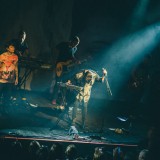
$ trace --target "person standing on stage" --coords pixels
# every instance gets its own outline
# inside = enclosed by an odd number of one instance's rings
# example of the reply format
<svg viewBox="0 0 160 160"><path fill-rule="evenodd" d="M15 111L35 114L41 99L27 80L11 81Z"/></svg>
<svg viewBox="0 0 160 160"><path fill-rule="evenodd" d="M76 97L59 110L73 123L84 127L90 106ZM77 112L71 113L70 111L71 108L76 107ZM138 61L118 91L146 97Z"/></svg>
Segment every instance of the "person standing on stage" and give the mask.
<svg viewBox="0 0 160 160"><path fill-rule="evenodd" d="M16 39L12 39L11 42L14 44L15 48L15 54L17 54L19 58L22 57L29 57L28 49L28 45L26 41L26 32L24 30L20 30L18 34L18 37Z"/></svg>
<svg viewBox="0 0 160 160"><path fill-rule="evenodd" d="M21 83L24 72L26 72L26 70L24 70L21 68L23 64L23 61L22 60L27 58L28 60L30 56L28 50L28 48L29 50L28 45L26 41L26 32L24 30L20 30L18 33L18 34L17 38L10 40L10 42L14 44L15 48L15 52L14 53L18 56L19 62L18 70L19 72L19 78L18 76L19 81L19 85L16 87L20 88Z"/></svg>
<svg viewBox="0 0 160 160"><path fill-rule="evenodd" d="M67 67L67 63L68 64L71 62L78 63L80 62L76 59L75 55L77 50L77 46L79 45L80 41L79 37L76 36L74 37L69 41L67 42L62 42L56 46L56 49L55 49L57 53L58 57L56 61L55 74L55 84L53 94L52 104L56 105L55 104L57 103L58 93L58 87L57 82L66 81L67 76L66 75L68 74L63 73L63 71L61 69L61 63L65 66L63 67ZM59 67L60 64L60 69Z"/></svg>
<svg viewBox="0 0 160 160"><path fill-rule="evenodd" d="M73 109L72 114L72 125L75 125L77 114L77 109L81 103L82 105L82 125L83 129L85 129L87 113L88 103L90 98L92 86L93 86L95 82L104 82L105 77L107 74L106 68L105 70L103 67L102 72L103 74L101 78L95 71L88 69L84 69L74 75L67 83L68 84L72 84L83 88L78 92L78 94L76 96L76 100L75 100Z"/></svg>
<svg viewBox="0 0 160 160"><path fill-rule="evenodd" d="M2 53L0 56L0 95L1 97L3 93L4 105L7 105L10 101L10 100L12 93L13 86L18 84L18 56L14 53L15 51L15 47L13 43L12 42L8 42L6 45L6 52Z"/></svg>

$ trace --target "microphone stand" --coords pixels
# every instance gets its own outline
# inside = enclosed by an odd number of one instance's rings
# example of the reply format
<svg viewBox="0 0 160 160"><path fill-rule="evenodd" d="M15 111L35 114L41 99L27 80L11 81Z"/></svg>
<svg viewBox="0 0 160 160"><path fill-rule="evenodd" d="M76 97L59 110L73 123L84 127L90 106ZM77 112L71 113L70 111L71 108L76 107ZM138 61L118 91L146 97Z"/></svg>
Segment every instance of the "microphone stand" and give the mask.
<svg viewBox="0 0 160 160"><path fill-rule="evenodd" d="M110 95L108 96L112 96L112 94L108 80L107 76L106 75L104 80L107 88L107 93ZM102 120L102 124L100 132L103 133L104 123L104 116L103 114Z"/></svg>
<svg viewBox="0 0 160 160"><path fill-rule="evenodd" d="M108 80L107 75L105 78L105 82L107 89L108 94L111 96L112 96L112 94Z"/></svg>

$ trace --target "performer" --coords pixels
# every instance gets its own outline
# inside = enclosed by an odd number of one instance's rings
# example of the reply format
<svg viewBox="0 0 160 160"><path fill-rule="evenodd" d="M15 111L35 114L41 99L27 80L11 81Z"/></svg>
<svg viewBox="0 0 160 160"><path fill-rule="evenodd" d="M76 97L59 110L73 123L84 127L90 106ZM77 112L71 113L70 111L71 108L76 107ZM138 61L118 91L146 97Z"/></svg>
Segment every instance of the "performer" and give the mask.
<svg viewBox="0 0 160 160"><path fill-rule="evenodd" d="M80 104L84 104L82 106L82 125L83 129L85 129L85 125L87 113L87 108L91 93L91 91L92 87L95 82L104 82L105 78L105 77L107 74L106 68L105 70L103 67L102 71L103 75L101 78L95 71L89 69L85 69L80 71L81 72L76 73L74 77L67 82L67 84L73 84L77 86L79 86L83 88L76 96L76 101L75 99L72 115L72 125L75 125L77 112L77 109Z"/></svg>
<svg viewBox="0 0 160 160"><path fill-rule="evenodd" d="M143 101L146 97L145 98L147 91L148 87L150 87L149 84L150 86L151 73L150 75L151 62L150 64L151 60L151 56L149 55L145 57L144 58L140 64L136 67L135 67L131 73L131 77L128 88L129 88L129 91L131 94L132 101L134 97L134 102L137 103L143 102Z"/></svg>
<svg viewBox="0 0 160 160"><path fill-rule="evenodd" d="M75 36L70 41L66 42L62 42L56 46L56 51L58 55L57 62L56 60L55 75L55 84L53 93L53 97L52 104L56 105L55 104L57 103L58 93L58 87L57 82L64 81L68 80L69 75L67 71L66 70L67 74L64 73L64 71L67 67L69 64L74 63L79 63L75 56L77 49L78 44L79 46L80 41L79 37Z"/></svg>
<svg viewBox="0 0 160 160"><path fill-rule="evenodd" d="M8 42L6 45L6 52L2 53L0 56L0 95L1 97L3 93L4 104L7 105L5 104L9 103L11 97L11 93L13 88L13 86L18 84L18 56L14 53L15 51L15 47L13 43L12 42Z"/></svg>
<svg viewBox="0 0 160 160"><path fill-rule="evenodd" d="M21 61L25 56L25 59L30 57L28 50L28 45L26 41L26 32L24 30L20 30L16 39L12 39L10 42L14 44L15 48L15 53L18 57L19 61L18 69L19 73L19 78L18 76L19 81L19 85L17 87L18 88L22 87L20 85L21 85L22 77L26 74L27 70L28 69L23 70L22 68L21 70L21 63L23 66L23 61Z"/></svg>
<svg viewBox="0 0 160 160"><path fill-rule="evenodd" d="M128 87L126 98L129 102L130 104L130 108L129 110L131 115L136 117L142 107L143 106L142 104L146 102L148 99L149 94L151 87L152 76L151 71L152 66L151 61L152 56L148 55L144 57L144 58L140 64L133 68L127 87Z"/></svg>
<svg viewBox="0 0 160 160"><path fill-rule="evenodd" d="M19 58L22 57L29 57L28 49L28 45L26 41L26 32L24 30L20 30L18 34L18 37L16 39L12 39L11 42L14 44L15 48L15 54L17 54Z"/></svg>

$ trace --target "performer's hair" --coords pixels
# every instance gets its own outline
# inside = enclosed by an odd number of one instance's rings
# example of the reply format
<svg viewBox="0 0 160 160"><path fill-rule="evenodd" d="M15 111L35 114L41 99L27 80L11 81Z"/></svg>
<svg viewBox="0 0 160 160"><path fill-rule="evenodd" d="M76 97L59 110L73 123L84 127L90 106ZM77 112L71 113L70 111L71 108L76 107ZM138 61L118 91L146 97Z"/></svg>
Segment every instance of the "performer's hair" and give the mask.
<svg viewBox="0 0 160 160"><path fill-rule="evenodd" d="M18 33L18 36L20 36L26 33L24 30L20 30Z"/></svg>
<svg viewBox="0 0 160 160"><path fill-rule="evenodd" d="M78 36L74 36L71 40L72 42L75 41L79 43L80 41L79 37Z"/></svg>

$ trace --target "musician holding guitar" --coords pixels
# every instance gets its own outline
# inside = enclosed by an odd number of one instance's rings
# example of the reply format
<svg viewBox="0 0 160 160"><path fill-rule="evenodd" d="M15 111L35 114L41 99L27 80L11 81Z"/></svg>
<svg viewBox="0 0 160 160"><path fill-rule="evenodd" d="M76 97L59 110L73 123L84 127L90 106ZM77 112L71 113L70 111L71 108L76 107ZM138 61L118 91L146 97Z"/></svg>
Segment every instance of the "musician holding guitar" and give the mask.
<svg viewBox="0 0 160 160"><path fill-rule="evenodd" d="M53 93L53 97L52 104L56 104L56 101L58 97L58 87L57 82L66 81L67 79L68 74L64 74L67 73L68 73L68 66L73 64L74 63L79 63L75 56L77 49L78 44L79 46L80 40L77 36L74 36L70 41L66 42L62 42L56 46L55 51L58 56L57 61L56 59L55 76L55 84Z"/></svg>

